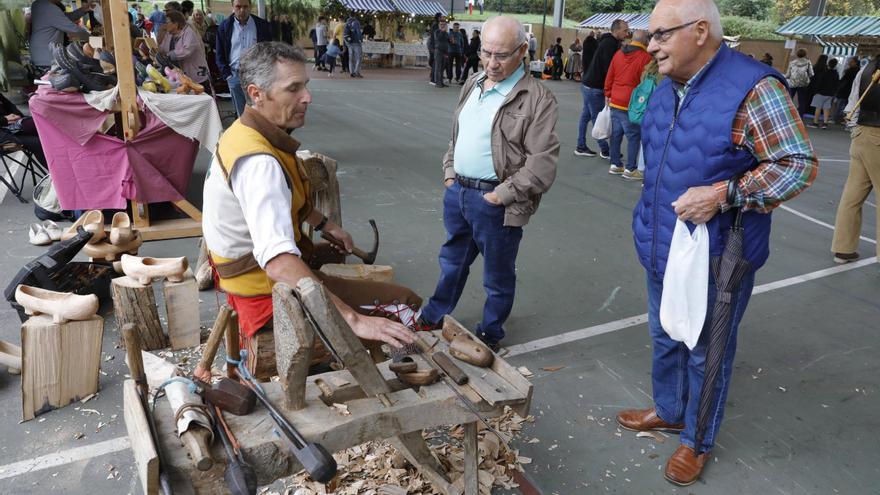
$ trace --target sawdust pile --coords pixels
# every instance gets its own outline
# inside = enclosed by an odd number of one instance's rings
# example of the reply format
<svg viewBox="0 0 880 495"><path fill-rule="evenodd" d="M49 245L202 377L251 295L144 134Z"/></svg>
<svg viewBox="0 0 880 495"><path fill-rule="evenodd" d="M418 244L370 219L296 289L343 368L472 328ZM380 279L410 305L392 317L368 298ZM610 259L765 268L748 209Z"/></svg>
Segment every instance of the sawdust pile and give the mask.
<svg viewBox="0 0 880 495"><path fill-rule="evenodd" d="M327 485L312 481L304 471L294 476L288 481L292 486L284 491L284 495L313 495L324 494L347 495L430 495L439 494L427 479L418 473L397 450L385 442L369 442L334 454L339 467L338 476ZM504 415L488 420L504 437L501 441L482 424L478 422L479 482L481 495L491 495L492 485L507 489L518 488L512 477L513 470L523 471L522 465L532 462L529 458L520 456L518 449L511 449L506 446L521 430L525 422L534 423L534 416L523 418L506 407ZM445 469L454 486L460 490L463 484L464 462L462 442L464 431L463 426L456 426L450 430L440 429L423 433L434 455ZM263 495L276 495L270 491L266 491Z"/></svg>

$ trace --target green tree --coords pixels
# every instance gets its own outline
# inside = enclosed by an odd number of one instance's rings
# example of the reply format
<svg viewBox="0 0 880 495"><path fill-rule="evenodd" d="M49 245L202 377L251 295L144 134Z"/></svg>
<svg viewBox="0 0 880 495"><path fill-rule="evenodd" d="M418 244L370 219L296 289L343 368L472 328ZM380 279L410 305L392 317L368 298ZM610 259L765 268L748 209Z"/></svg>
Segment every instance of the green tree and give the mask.
<svg viewBox="0 0 880 495"><path fill-rule="evenodd" d="M722 16L735 16L746 17L756 19L767 19L768 14L773 6L773 0L722 0L719 5Z"/></svg>
<svg viewBox="0 0 880 495"><path fill-rule="evenodd" d="M744 17L732 16L726 16L722 18L722 28L726 36L740 36L745 39L770 40L777 40L782 38L773 32L779 27L775 22L764 20L758 20Z"/></svg>

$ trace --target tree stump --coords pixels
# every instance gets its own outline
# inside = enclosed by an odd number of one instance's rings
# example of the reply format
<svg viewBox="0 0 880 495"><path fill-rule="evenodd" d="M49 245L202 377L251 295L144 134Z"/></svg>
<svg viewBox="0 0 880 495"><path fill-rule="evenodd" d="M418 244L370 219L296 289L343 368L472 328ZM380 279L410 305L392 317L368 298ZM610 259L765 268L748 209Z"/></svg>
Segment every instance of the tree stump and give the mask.
<svg viewBox="0 0 880 495"><path fill-rule="evenodd" d="M162 325L159 317L152 285L143 285L128 276L113 279L111 285L114 308L118 329L127 323L133 323L139 330L142 343L144 350L155 350L165 348L167 344Z"/></svg>
<svg viewBox="0 0 880 495"><path fill-rule="evenodd" d="M165 281L163 287L164 301L167 313L167 325L169 339L173 350L198 346L200 342L200 328L199 299L197 283L191 270L188 269L184 274L184 279L180 282Z"/></svg>

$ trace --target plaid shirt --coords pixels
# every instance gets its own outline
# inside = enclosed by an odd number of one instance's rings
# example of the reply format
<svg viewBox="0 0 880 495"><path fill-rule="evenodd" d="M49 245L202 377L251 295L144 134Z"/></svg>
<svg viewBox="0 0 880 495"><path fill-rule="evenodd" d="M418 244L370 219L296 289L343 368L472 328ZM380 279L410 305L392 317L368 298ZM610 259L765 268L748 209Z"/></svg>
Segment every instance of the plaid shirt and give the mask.
<svg viewBox="0 0 880 495"><path fill-rule="evenodd" d="M784 85L774 77L767 77L759 82L749 94L739 109L733 122L732 139L734 144L750 151L760 164L757 168L745 173L738 185L734 205L727 204L726 200L728 180L714 184L722 211L735 207L767 213L786 201L793 198L812 184L818 174L818 159L813 149L801 118Z"/></svg>

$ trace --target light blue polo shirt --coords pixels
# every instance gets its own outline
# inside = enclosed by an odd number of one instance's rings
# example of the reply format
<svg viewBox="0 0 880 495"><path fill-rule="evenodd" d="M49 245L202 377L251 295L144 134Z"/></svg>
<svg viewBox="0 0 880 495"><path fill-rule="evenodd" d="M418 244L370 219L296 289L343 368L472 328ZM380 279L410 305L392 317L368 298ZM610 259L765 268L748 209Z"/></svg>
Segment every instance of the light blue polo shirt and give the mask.
<svg viewBox="0 0 880 495"><path fill-rule="evenodd" d="M524 69L521 64L515 72L488 91L483 91L483 83L486 77L485 73L481 74L479 81L473 88L458 117L458 131L454 152L454 170L458 175L474 179L498 181L493 165L491 143L492 125L497 112L507 96L524 75Z"/></svg>

